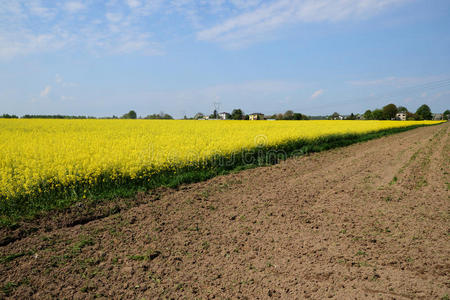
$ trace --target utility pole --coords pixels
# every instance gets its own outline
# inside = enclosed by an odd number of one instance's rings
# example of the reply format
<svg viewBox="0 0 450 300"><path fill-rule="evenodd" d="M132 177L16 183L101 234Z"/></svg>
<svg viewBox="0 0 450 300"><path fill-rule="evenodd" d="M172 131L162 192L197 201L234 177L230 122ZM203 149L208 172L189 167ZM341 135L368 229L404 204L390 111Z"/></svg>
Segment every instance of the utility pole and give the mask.
<svg viewBox="0 0 450 300"><path fill-rule="evenodd" d="M221 104L220 102L216 102L212 103L214 104L214 118L217 119L218 117L219 112Z"/></svg>

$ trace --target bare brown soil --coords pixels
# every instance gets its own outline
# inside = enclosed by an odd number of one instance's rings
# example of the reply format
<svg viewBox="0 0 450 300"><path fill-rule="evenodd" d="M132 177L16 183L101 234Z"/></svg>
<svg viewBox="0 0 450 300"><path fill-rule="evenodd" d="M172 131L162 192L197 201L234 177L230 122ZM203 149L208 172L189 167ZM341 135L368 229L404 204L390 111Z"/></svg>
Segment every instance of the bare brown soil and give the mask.
<svg viewBox="0 0 450 300"><path fill-rule="evenodd" d="M134 299L177 298L209 298L258 299L272 298L313 299L333 298L340 299L441 299L450 294L450 232L449 179L450 154L449 123L436 126L420 128L360 144L288 160L274 166L254 169L215 178L206 182L183 186L176 190L159 190L148 195L139 195L137 205L115 203L119 208L111 214L94 213L78 222L68 221L59 214L36 221L24 234L2 231L4 244L0 248L0 297L21 299L34 298L111 298ZM66 217L89 213L81 208L79 212L66 212Z"/></svg>

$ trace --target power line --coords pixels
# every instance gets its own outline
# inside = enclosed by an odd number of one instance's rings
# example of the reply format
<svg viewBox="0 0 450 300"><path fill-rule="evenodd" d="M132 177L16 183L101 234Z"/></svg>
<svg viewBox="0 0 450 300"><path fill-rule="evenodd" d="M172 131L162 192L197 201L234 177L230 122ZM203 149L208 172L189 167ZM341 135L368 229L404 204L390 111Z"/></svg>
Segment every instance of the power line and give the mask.
<svg viewBox="0 0 450 300"><path fill-rule="evenodd" d="M367 100L374 101L374 100L387 99L392 100L404 97L412 94L417 93L443 88L450 86L450 79L444 79L440 80L424 83L410 86L409 87L401 88L377 95L361 97L340 101L333 104L344 104L352 102ZM316 107L326 107L330 104L325 104Z"/></svg>

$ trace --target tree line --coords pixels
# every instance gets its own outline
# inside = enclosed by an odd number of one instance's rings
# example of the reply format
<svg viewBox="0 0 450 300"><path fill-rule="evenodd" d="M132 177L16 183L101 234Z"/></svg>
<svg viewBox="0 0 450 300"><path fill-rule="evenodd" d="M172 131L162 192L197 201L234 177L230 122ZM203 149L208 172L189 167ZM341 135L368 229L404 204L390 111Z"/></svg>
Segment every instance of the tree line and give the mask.
<svg viewBox="0 0 450 300"><path fill-rule="evenodd" d="M12 114L12 115L8 114L0 115L0 118L9 119L16 119L20 118L25 119L119 119L119 117L113 115L112 117L99 117L99 118L91 116L85 116L63 115L58 114L54 115L42 115L38 114L34 115L27 114L20 117L16 115ZM171 115L161 112L158 114L152 114L148 115L143 119L174 119ZM137 119L136 111L132 110L127 113L121 116L120 119Z"/></svg>
<svg viewBox="0 0 450 300"><path fill-rule="evenodd" d="M309 120L308 116L300 113L293 112L292 110L287 110L284 114L280 113L266 116L267 119L284 120ZM233 109L231 113L226 112L220 113L225 115L223 119L232 120L249 120L251 114L245 114L242 109L236 108L238 109ZM209 117L211 119L218 119L223 117L215 110ZM205 114L198 112L192 119L201 119L205 118ZM188 119L185 115L185 119Z"/></svg>
<svg viewBox="0 0 450 300"><path fill-rule="evenodd" d="M429 106L425 104L421 105L414 113L409 111L405 106L397 106L391 103L380 109L379 108L372 110L368 109L361 115L352 113L344 119L351 120L359 119L372 120L396 120L398 112L406 114L406 120L431 120L433 115ZM308 116L301 113L289 110L284 113L280 113L266 116L266 119L283 120L299 120L322 119L343 119L342 115L336 112L329 116ZM220 114L215 110L208 118L215 119L221 118L233 120L249 120L250 115L244 113L242 109L236 108L231 113L225 112ZM27 119L98 119L95 117L89 116L53 115L34 115L26 114L20 118ZM98 118L99 119L138 119L137 113L133 110L128 111L130 112L124 114L120 117L115 116ZM159 114L151 114L140 119L173 119L172 116L161 111ZM203 113L198 113L192 118L184 117L184 119L202 119L206 117ZM3 114L0 118L11 119L15 119L19 118L17 115ZM448 120L450 116L450 110L446 110L443 114L443 119Z"/></svg>
<svg viewBox="0 0 450 300"><path fill-rule="evenodd" d="M364 119L369 120L395 120L398 113L404 113L406 116L406 120L431 120L433 117L431 110L429 106L425 104L421 105L416 111L415 113L410 112L406 107L402 106L397 107L396 105L391 103L385 106L381 109L376 109L372 111L367 109L363 115Z"/></svg>

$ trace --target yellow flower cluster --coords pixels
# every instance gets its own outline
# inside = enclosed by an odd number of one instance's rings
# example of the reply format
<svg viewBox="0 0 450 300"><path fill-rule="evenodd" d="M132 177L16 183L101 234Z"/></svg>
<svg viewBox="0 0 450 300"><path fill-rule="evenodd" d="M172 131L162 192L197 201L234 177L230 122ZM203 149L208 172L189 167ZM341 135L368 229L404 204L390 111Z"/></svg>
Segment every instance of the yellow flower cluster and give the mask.
<svg viewBox="0 0 450 300"><path fill-rule="evenodd" d="M250 149L262 143L269 146L274 146L289 140L312 139L332 134L363 133L390 128L433 123L429 121L412 122L390 121L207 121L172 120L34 120L17 119L19 120L0 120L0 199L10 199L42 192L41 188L56 189L74 186L81 183L95 185L101 180L113 181L124 176L151 180L152 175L162 170L175 170L183 166L198 166L199 162L214 155L229 156L244 149Z"/></svg>

